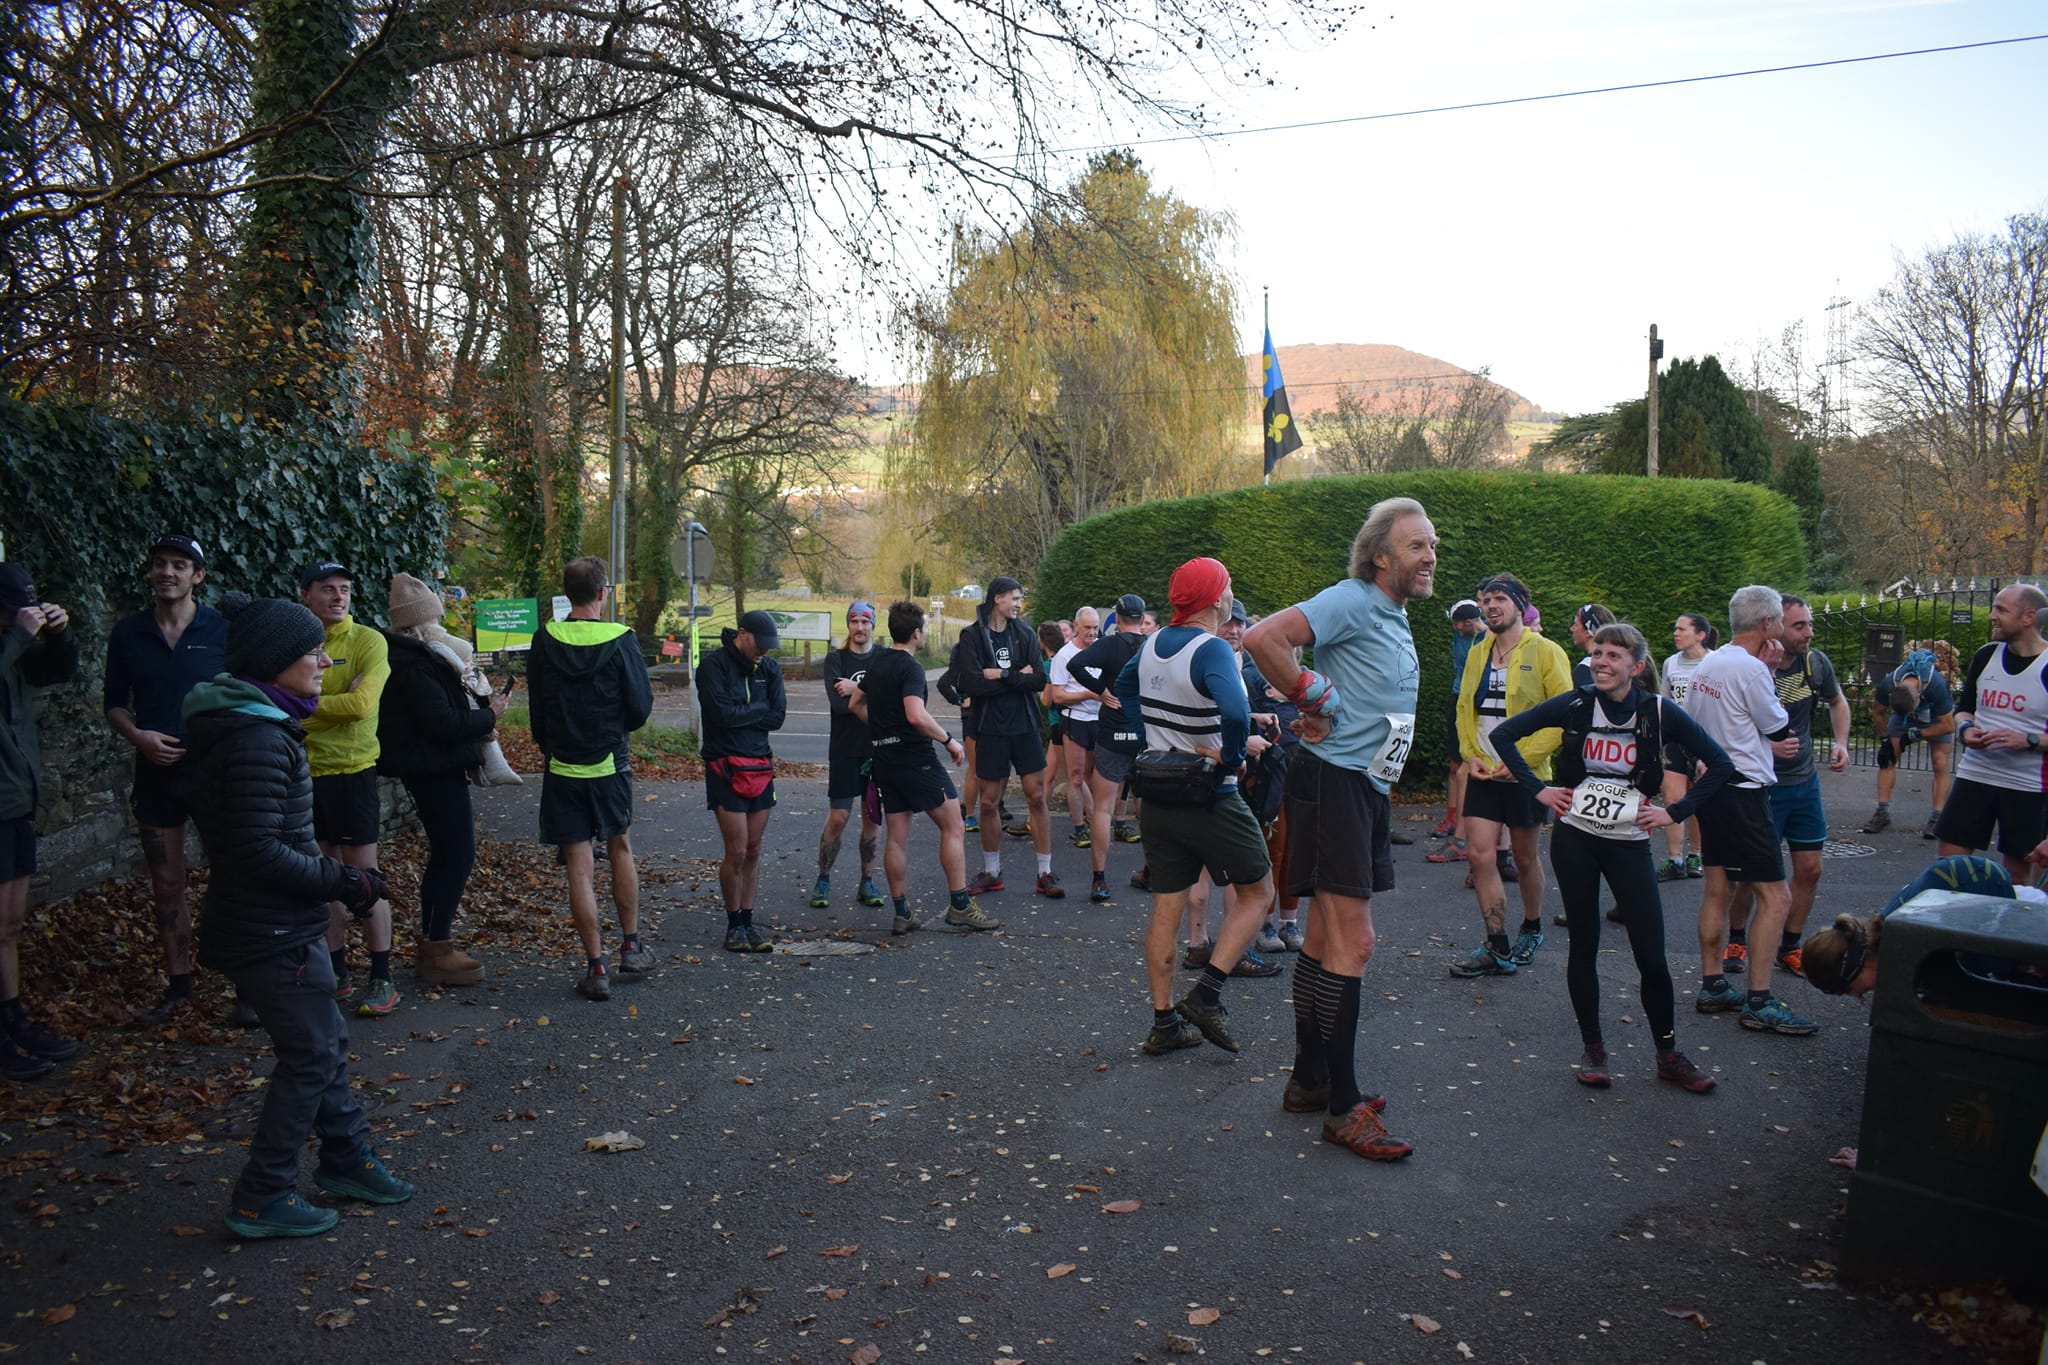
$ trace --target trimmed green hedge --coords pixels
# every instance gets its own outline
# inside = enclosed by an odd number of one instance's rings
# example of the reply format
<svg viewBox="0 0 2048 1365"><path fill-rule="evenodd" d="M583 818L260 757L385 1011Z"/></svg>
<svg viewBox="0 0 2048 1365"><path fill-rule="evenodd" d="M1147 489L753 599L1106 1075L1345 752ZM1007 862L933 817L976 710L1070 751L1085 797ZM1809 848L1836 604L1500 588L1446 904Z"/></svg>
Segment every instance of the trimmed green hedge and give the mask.
<svg viewBox="0 0 2048 1365"><path fill-rule="evenodd" d="M1347 573L1351 543L1371 505L1388 496L1412 496L1426 507L1441 539L1435 596L1409 613L1424 671L1417 748L1407 768L1408 786L1440 787L1447 759L1440 708L1449 691L1450 605L1495 571L1512 571L1531 585L1547 634L1569 648L1568 615L1584 602L1602 602L1643 628L1659 661L1670 652L1670 624L1681 611L1700 611L1725 628L1726 603L1734 588L1757 581L1794 591L1804 582L1805 554L1794 504L1761 486L1713 480L1437 471L1319 479L1148 504L1109 513L1071 527L1055 542L1040 567L1032 605L1039 617L1070 615L1080 604L1106 604L1130 590L1163 607L1171 570L1192 556L1215 555L1231 568L1235 593L1256 614L1281 609L1307 598Z"/></svg>

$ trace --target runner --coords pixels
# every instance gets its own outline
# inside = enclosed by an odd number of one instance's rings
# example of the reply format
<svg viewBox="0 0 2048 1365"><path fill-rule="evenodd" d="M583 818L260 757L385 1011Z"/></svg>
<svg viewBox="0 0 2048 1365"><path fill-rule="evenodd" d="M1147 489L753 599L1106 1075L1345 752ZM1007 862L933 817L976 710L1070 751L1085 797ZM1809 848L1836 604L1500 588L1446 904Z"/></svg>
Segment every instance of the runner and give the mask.
<svg viewBox="0 0 2048 1365"><path fill-rule="evenodd" d="M1304 941L1299 922L1300 896L1284 887L1287 835L1285 804L1286 777L1302 742L1295 725L1301 709L1269 683L1248 655L1243 657L1242 674L1252 706L1266 710L1264 732L1258 736L1271 743L1249 766L1244 789L1248 805L1261 825L1270 860L1276 869L1275 900L1253 946L1257 953L1300 952ZM1262 719L1255 711L1255 726Z"/></svg>
<svg viewBox="0 0 2048 1365"><path fill-rule="evenodd" d="M1664 696L1683 707L1690 678L1707 654L1719 646L1718 632L1704 615L1689 612L1676 618L1673 629L1674 652L1662 666ZM1659 882L1704 877L1704 867L1699 852L1700 841L1697 817L1663 827L1667 857L1657 872ZM1680 754L1666 753L1663 797L1666 807L1683 798L1692 781L1692 766Z"/></svg>
<svg viewBox="0 0 2048 1365"><path fill-rule="evenodd" d="M1589 658L1583 656L1589 655L1594 632L1605 625L1614 623L1617 619L1612 610L1601 604L1585 604L1576 610L1570 624L1571 636L1582 657L1572 665L1572 687L1579 688L1590 685L1592 680Z"/></svg>
<svg viewBox="0 0 2048 1365"><path fill-rule="evenodd" d="M1501 722L1571 689L1572 668L1561 648L1524 624L1529 589L1518 577L1502 572L1481 583L1474 594L1491 637L1485 648L1473 647L1468 655L1458 702L1459 750L1467 765L1465 820L1473 885L1487 940L1450 966L1453 976L1509 975L1529 963L1543 942L1541 908L1545 881L1538 851L1538 832L1549 818L1546 808L1516 783L1512 770L1502 764L1489 737ZM1506 933L1504 879L1493 855L1505 828L1518 871L1523 915L1517 936L1511 945ZM1560 736L1554 729L1532 735L1522 751L1536 774L1547 781Z"/></svg>
<svg viewBox="0 0 2048 1365"><path fill-rule="evenodd" d="M138 1016L149 1023L164 1023L190 1003L194 979L191 908L187 896L186 830L192 800L191 769L185 764L183 700L193 687L224 672L227 623L213 608L199 604L196 594L206 575L203 550L191 537L165 532L151 543L148 561L152 606L117 623L108 639L102 708L113 730L135 750L131 805L149 875L152 906L169 984L157 1005Z"/></svg>
<svg viewBox="0 0 2048 1365"><path fill-rule="evenodd" d="M961 642L967 660L960 673L960 691L973 699L977 712L975 769L980 781L980 831L984 868L969 886L975 894L1002 891L999 845L1003 830L999 802L1011 770L1017 771L1028 805L1028 821L1038 863L1035 891L1051 899L1066 895L1052 869L1045 781L1046 758L1040 740L1039 694L1044 686L1043 658L1034 632L1017 619L1024 594L1017 580L999 575L988 585L986 618L963 632Z"/></svg>
<svg viewBox="0 0 2048 1365"><path fill-rule="evenodd" d="M776 798L770 734L782 727L786 716L786 694L778 662L771 656L780 645L775 623L764 610L743 612L734 627L721 630L721 647L703 657L695 676L702 717L707 801L724 844L718 875L728 923L724 949L739 952L769 952L774 948L770 939L752 923L762 841Z"/></svg>
<svg viewBox="0 0 2048 1365"><path fill-rule="evenodd" d="M1731 642L1708 655L1690 677L1686 711L1733 760L1737 775L1699 809L1706 872L1698 921L1703 980L1694 1004L1701 1014L1739 1010L1743 1028L1799 1036L1812 1035L1819 1026L1772 996L1770 983L1775 954L1747 956L1747 994L1728 985L1724 950L1735 884L1750 883L1757 900L1754 930L1768 942L1781 932L1791 905L1768 790L1776 782L1774 758L1796 754L1799 740L1778 697L1772 670L1784 658L1782 635L1785 608L1779 592L1762 584L1739 588L1730 600Z"/></svg>
<svg viewBox="0 0 2048 1365"><path fill-rule="evenodd" d="M1847 769L1850 708L1828 655L1810 647L1814 629L1810 607L1797 595L1784 594L1782 640L1787 659L1773 671L1778 699L1788 715L1797 743L1790 756L1774 751L1775 782L1768 792L1774 829L1791 851L1790 909L1775 952L1777 967L1802 976L1800 945L1821 877L1828 825L1817 770L1812 733L1818 703L1827 703L1833 732L1828 768L1838 773ZM1738 885L1730 907L1729 943L1722 970L1730 975L1742 970L1748 955L1746 932L1753 899L1747 884Z"/></svg>
<svg viewBox="0 0 2048 1365"><path fill-rule="evenodd" d="M1938 858L1896 893L1874 916L1838 915L1833 923L1808 938L1802 948L1809 983L1824 993L1834 995L1851 994L1860 1000L1877 985L1878 951L1884 920L1926 890L1943 890L2003 899L2040 899L2042 893L2023 883L2017 888L2004 866L1980 855L1946 855ZM2033 861L2042 862L2041 849Z"/></svg>
<svg viewBox="0 0 2048 1365"><path fill-rule="evenodd" d="M1467 842L1463 832L1462 812L1467 775L1458 737L1458 701L1467 657L1475 641L1488 632L1478 603L1470 599L1462 599L1450 610L1449 617L1453 633L1449 691L1445 711L1449 774L1447 786L1447 813L1431 834L1431 838L1448 841L1426 855L1426 860L1435 863L1466 861Z"/></svg>
<svg viewBox="0 0 2048 1365"><path fill-rule="evenodd" d="M2014 584L1998 592L1990 608L1991 641L1973 655L1957 705L1955 729L1961 740L1956 779L1937 826L1938 852L1943 856L1984 850L1992 844L1994 824L2000 858L2016 883L2027 880L2027 858L2048 831L2048 748L2043 741L2044 721L2048 721L2048 667L2041 659L2048 650L2034 613L2048 607L2048 596L2032 585Z"/></svg>
<svg viewBox="0 0 2048 1365"><path fill-rule="evenodd" d="M1684 820L1734 774L1729 757L1695 725L1681 706L1662 696L1646 640L1632 624L1600 626L1589 638L1593 682L1503 721L1491 734L1497 751L1523 788L1560 818L1550 843L1552 859L1570 928L1567 985L1585 1049L1576 1071L1580 1083L1604 1088L1612 1082L1600 1019L1599 890L1603 877L1616 898L1638 970L1640 998L1657 1055L1656 1076L1698 1094L1714 1089L1715 1081L1675 1048L1674 986L1665 960L1663 914L1649 843L1649 831ZM1669 748L1708 769L1693 791L1666 809L1649 803L1662 789L1662 758ZM1550 784L1539 778L1518 747L1518 740L1554 726L1562 735Z"/></svg>
<svg viewBox="0 0 2048 1365"><path fill-rule="evenodd" d="M1063 622L1041 622L1037 628L1041 656L1047 661L1046 680L1038 698L1044 711L1039 737L1049 762L1045 782L1049 812L1054 799L1060 799L1072 805L1066 750L1063 740L1064 710L1054 697L1054 689L1050 677L1050 663L1071 641L1071 631L1062 631ZM1013 825L1006 822L1005 833L1010 837L1029 838L1032 830L1027 820Z"/></svg>
<svg viewBox="0 0 2048 1365"><path fill-rule="evenodd" d="M325 649L333 663L320 677L321 696L317 711L303 722L314 790L314 829L322 854L358 868L377 866L381 816L376 764L381 750L377 738L380 695L389 676L388 647L380 631L351 619L353 574L337 561L321 560L308 567L300 577L300 599L326 626ZM389 1014L400 1000L391 976L392 918L389 900L380 900L363 919L371 959L369 979L359 1001L349 980L346 949L348 911L338 900L330 905L328 945L336 982L335 999L364 1018Z"/></svg>
<svg viewBox="0 0 2048 1365"><path fill-rule="evenodd" d="M1154 1019L1141 1049L1150 1056L1197 1044L1204 1037L1227 1052L1239 1052L1219 991L1256 932L1270 894L1270 867L1262 838L1237 789L1237 775L1245 761L1250 710L1234 654L1214 633L1228 621L1232 602L1228 570L1214 558L1196 558L1176 568L1168 587L1174 610L1170 626L1147 637L1140 651L1121 671L1115 689L1123 711L1144 729L1147 752L1134 762L1133 779L1145 800L1140 819L1154 890L1145 954ZM1190 891L1204 872L1225 890L1225 914L1203 975L1179 1002L1172 1003L1175 937ZM1181 764L1154 782L1146 771L1155 760L1176 760Z"/></svg>
<svg viewBox="0 0 2048 1365"><path fill-rule="evenodd" d="M875 607L859 599L847 607L847 643L828 652L823 663L823 677L830 713L830 736L828 746L828 815L818 848L818 872L809 903L814 909L830 906L830 875L841 849L844 832L856 803L863 807L859 848L861 877L857 898L863 906L881 906L884 900L872 881L880 829L864 798L868 786L869 728L850 708L849 699L860 687L863 674L874 656Z"/></svg>
<svg viewBox="0 0 2048 1365"><path fill-rule="evenodd" d="M1066 665L1075 686L1086 690L1099 704L1090 778L1091 903L1102 904L1112 899L1105 877L1109 845L1123 836L1122 823L1113 819L1134 755L1144 748L1144 733L1136 721L1124 716L1114 691L1115 681L1126 663L1135 655L1156 622L1136 593L1120 596L1110 618L1115 628L1073 656Z"/></svg>
<svg viewBox="0 0 2048 1365"><path fill-rule="evenodd" d="M921 927L907 902L907 846L913 814L923 812L932 820L940 835L939 860L950 892L946 924L977 931L1001 928L969 895L966 885L963 821L953 785L931 746L940 741L954 764L965 762L965 750L927 710L925 672L915 656L924 643L925 612L914 602L898 601L889 608L888 627L893 647L876 651L848 703L869 729L874 743L872 769L888 828L883 863L893 902L892 935L905 935Z"/></svg>
<svg viewBox="0 0 2048 1365"><path fill-rule="evenodd" d="M1407 602L1431 595L1437 538L1420 502L1394 497L1373 506L1353 543L1348 576L1306 602L1271 615L1249 633L1246 646L1264 677L1299 706L1303 746L1291 764L1284 806L1289 827L1287 889L1311 897L1309 921L1292 979L1297 1051L1282 1107L1298 1114L1325 1108L1322 1137L1370 1160L1396 1160L1411 1154L1412 1144L1389 1134L1380 1116L1386 1100L1360 1091L1354 1069L1363 972L1377 943L1370 898L1395 886L1389 834L1390 791L1412 747L1420 670L1405 610ZM1295 651L1314 648L1316 669L1300 668Z"/></svg>
<svg viewBox="0 0 2048 1365"><path fill-rule="evenodd" d="M1879 833L1891 826L1890 804L1904 752L1914 741L1925 741L1933 777L1932 810L1922 830L1923 839L1935 839L1939 818L1947 799L1952 776L1953 740L1956 720L1953 696L1932 649L1912 649L1900 666L1878 680L1873 689L1872 721L1884 727L1886 738L1878 747L1877 801L1874 812L1861 828L1864 833Z"/></svg>
<svg viewBox="0 0 2048 1365"><path fill-rule="evenodd" d="M1048 669L1050 699L1062 709L1061 740L1066 759L1068 802L1073 826L1069 841L1074 848L1093 848L1094 752L1097 746L1101 702L1093 690L1080 683L1072 673L1072 661L1099 638L1099 615L1093 607L1082 607L1075 613L1073 637L1054 655Z"/></svg>

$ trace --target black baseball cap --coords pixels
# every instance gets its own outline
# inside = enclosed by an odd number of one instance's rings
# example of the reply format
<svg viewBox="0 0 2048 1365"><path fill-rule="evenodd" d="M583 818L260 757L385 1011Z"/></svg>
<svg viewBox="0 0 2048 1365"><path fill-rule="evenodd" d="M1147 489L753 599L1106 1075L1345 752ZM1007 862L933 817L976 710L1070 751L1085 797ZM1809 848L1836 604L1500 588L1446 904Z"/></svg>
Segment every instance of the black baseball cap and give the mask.
<svg viewBox="0 0 2048 1365"><path fill-rule="evenodd" d="M159 553L170 553L188 558L196 566L203 566L205 559L204 552L195 538L179 533L165 531L158 534L153 540L149 548L149 554L152 558Z"/></svg>
<svg viewBox="0 0 2048 1365"><path fill-rule="evenodd" d="M774 620L766 611L751 610L738 617L737 629L752 633L757 648L764 652L773 651L779 648L779 638Z"/></svg>
<svg viewBox="0 0 2048 1365"><path fill-rule="evenodd" d="M301 573L299 581L302 592L316 583L337 576L347 578L353 584L354 575L345 565L332 560L321 560L314 563Z"/></svg>
<svg viewBox="0 0 2048 1365"><path fill-rule="evenodd" d="M24 567L14 563L0 563L0 610L16 612L38 604L39 597L32 577Z"/></svg>
<svg viewBox="0 0 2048 1365"><path fill-rule="evenodd" d="M1136 621L1141 620L1147 608L1144 600L1138 593L1126 593L1117 599L1114 610L1119 622L1126 620Z"/></svg>

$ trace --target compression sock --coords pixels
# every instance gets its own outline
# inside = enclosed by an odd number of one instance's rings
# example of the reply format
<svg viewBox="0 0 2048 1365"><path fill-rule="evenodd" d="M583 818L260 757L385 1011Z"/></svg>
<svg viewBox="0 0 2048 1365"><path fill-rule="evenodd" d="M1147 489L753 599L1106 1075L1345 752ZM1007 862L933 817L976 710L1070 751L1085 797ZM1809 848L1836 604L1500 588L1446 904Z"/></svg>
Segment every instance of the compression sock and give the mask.
<svg viewBox="0 0 2048 1365"><path fill-rule="evenodd" d="M1316 984L1323 972L1320 962L1304 953L1298 956L1292 979L1292 1000L1296 1037L1294 1072L1296 1079L1306 1084L1319 1084L1324 1069L1323 1042L1318 1031L1315 1004Z"/></svg>
<svg viewBox="0 0 2048 1365"><path fill-rule="evenodd" d="M1212 1008L1220 1004L1220 989L1227 980L1228 974L1213 963L1204 967L1201 975L1190 992L1198 1002Z"/></svg>
<svg viewBox="0 0 2048 1365"><path fill-rule="evenodd" d="M1489 949L1498 957L1507 957L1512 949L1505 933L1489 933L1486 940Z"/></svg>
<svg viewBox="0 0 2048 1365"><path fill-rule="evenodd" d="M370 976L372 980L390 981L390 965L391 951L387 950L381 952L373 950L370 955L371 959Z"/></svg>
<svg viewBox="0 0 2048 1365"><path fill-rule="evenodd" d="M964 911L970 903L970 894L965 888L949 892L949 901L952 909Z"/></svg>
<svg viewBox="0 0 2048 1365"><path fill-rule="evenodd" d="M907 897L897 896L892 898L893 913L896 918L908 918L910 913L908 908Z"/></svg>
<svg viewBox="0 0 2048 1365"><path fill-rule="evenodd" d="M1346 1114L1361 1101L1361 1095L1355 1075L1355 1052L1360 1006L1361 978L1340 976L1324 968L1317 982L1317 1016L1323 1039L1327 1082L1330 1089L1328 1112L1337 1115Z"/></svg>
<svg viewBox="0 0 2048 1365"><path fill-rule="evenodd" d="M1542 922L1540 918L1525 918L1521 924L1520 933L1541 936Z"/></svg>

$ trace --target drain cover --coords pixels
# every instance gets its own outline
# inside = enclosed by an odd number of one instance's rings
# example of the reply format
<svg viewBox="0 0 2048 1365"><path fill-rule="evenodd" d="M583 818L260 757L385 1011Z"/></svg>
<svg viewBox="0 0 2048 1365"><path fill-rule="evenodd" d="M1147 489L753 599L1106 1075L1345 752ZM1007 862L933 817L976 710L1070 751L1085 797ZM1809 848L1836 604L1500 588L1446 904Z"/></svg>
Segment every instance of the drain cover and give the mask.
<svg viewBox="0 0 2048 1365"><path fill-rule="evenodd" d="M1821 849L1823 858L1853 858L1874 855L1878 850L1872 845L1849 841L1827 840Z"/></svg>

